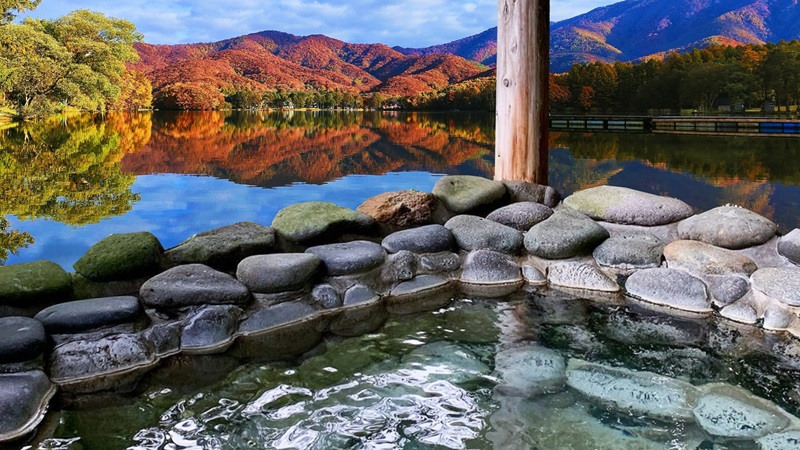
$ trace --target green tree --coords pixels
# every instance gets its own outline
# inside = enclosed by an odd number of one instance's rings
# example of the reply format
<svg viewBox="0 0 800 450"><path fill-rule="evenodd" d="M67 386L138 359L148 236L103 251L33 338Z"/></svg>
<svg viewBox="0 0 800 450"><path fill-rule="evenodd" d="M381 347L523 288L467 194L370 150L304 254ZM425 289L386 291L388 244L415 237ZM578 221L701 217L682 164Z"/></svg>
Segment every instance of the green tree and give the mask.
<svg viewBox="0 0 800 450"><path fill-rule="evenodd" d="M4 217L0 216L0 265L3 265L8 258L9 254L17 255L20 248L25 248L34 242L33 238L29 233L16 230L8 230L9 223Z"/></svg>
<svg viewBox="0 0 800 450"><path fill-rule="evenodd" d="M12 22L16 16L15 12L22 12L32 10L37 7L41 0L0 0L0 25Z"/></svg>

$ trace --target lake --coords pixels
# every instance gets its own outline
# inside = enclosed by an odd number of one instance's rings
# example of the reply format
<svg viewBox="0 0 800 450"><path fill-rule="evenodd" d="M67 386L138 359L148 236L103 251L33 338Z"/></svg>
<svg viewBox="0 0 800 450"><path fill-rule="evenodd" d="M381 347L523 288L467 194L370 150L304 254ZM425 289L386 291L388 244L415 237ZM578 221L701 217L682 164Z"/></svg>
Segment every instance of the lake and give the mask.
<svg viewBox="0 0 800 450"><path fill-rule="evenodd" d="M477 113L356 113L292 111L272 113L226 112L164 112L110 115L103 117L79 116L0 132L0 193L0 212L10 221L10 229L31 234L35 242L7 259L10 264L49 258L71 271L71 266L92 244L110 234L149 230L169 249L196 233L244 220L268 225L281 208L300 201L328 201L354 209L371 196L400 188L429 191L444 173L493 177L494 115ZM608 184L676 197L701 210L727 203L738 204L776 221L786 233L800 224L800 138L727 137L605 133L551 133L550 184L565 196L579 189Z"/></svg>

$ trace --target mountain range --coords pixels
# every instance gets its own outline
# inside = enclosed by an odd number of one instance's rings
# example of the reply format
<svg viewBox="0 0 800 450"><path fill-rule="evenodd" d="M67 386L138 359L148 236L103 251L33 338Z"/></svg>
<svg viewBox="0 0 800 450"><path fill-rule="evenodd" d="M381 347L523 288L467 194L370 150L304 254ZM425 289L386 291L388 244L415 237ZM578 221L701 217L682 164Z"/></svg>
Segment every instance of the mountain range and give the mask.
<svg viewBox="0 0 800 450"><path fill-rule="evenodd" d="M148 75L156 91L171 83L196 81L209 83L221 89L232 86L272 90L276 89L293 90L310 88L351 92L379 92L392 96L405 96L442 89L452 84L492 73L490 68L496 61L497 27L476 35L441 45L424 48L389 47L383 44L352 44L321 35L300 36L274 31L266 31L213 43L170 45L136 44L142 60L133 67ZM562 21L551 23L551 72L566 72L574 63L593 62L633 61L662 56L669 51L685 51L715 43L732 44L761 43L800 38L800 7L797 0L626 0Z"/></svg>

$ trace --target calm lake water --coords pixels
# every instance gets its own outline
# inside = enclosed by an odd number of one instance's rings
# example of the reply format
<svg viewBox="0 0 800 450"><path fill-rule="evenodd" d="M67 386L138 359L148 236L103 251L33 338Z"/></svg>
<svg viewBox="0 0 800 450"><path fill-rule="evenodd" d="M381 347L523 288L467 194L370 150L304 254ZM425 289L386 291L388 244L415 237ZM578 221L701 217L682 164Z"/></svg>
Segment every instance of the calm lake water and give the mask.
<svg viewBox="0 0 800 450"><path fill-rule="evenodd" d="M284 207L300 201L328 201L354 209L369 197L386 191L411 188L428 192L443 174L493 175L493 114L344 113L322 112L253 113L221 112L171 113L161 112L74 118L0 132L0 212L11 222L11 229L29 233L36 242L9 258L8 264L49 258L71 271L71 266L91 245L111 233L151 230L167 249L199 232L245 220L269 225L277 212ZM577 190L607 183L672 196L703 210L727 203L742 205L776 221L784 233L800 225L800 138L718 137L601 133L553 133L551 137L550 184L565 196Z"/></svg>

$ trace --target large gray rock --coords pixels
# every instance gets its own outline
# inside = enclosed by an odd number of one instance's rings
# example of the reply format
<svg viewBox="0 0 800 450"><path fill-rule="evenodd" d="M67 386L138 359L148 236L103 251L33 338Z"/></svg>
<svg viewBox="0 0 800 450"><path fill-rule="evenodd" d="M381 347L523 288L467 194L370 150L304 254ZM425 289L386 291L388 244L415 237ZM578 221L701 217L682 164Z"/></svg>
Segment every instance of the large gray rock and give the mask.
<svg viewBox="0 0 800 450"><path fill-rule="evenodd" d="M771 299L793 307L800 307L800 269L794 268L766 268L756 271L751 277L751 281L753 289Z"/></svg>
<svg viewBox="0 0 800 450"><path fill-rule="evenodd" d="M406 250L401 250L400 252L389 255L381 271L381 278L382 282L388 285L392 285L396 283L413 279L416 275L418 268L418 260L416 255Z"/></svg>
<svg viewBox="0 0 800 450"><path fill-rule="evenodd" d="M750 292L750 284L747 278L737 275L707 275L704 277L710 293L715 300L724 304L729 304L740 299Z"/></svg>
<svg viewBox="0 0 800 450"><path fill-rule="evenodd" d="M589 254L601 243L609 237L608 231L586 216L571 210L560 210L544 221L534 226L525 234L524 243L525 247L530 254L548 259L565 259L584 254Z"/></svg>
<svg viewBox="0 0 800 450"><path fill-rule="evenodd" d="M567 384L583 395L619 411L637 416L641 415L670 421L679 420L691 421L693 417L693 406L698 394L696 388L689 383L647 372L636 372L629 370L570 360L567 372Z"/></svg>
<svg viewBox="0 0 800 450"><path fill-rule="evenodd" d="M605 267L624 269L635 269L654 268L660 266L664 247L663 241L654 235L647 233L624 233L611 236L594 250L593 255L598 264Z"/></svg>
<svg viewBox="0 0 800 450"><path fill-rule="evenodd" d="M44 328L39 321L26 317L4 317L0 319L0 353L0 364L17 363L28 361L37 358L41 355L45 348L47 340Z"/></svg>
<svg viewBox="0 0 800 450"><path fill-rule="evenodd" d="M93 245L73 266L77 273L93 281L106 281L132 279L143 277L159 271L163 249L157 238L149 232L138 232L136 233L112 234Z"/></svg>
<svg viewBox="0 0 800 450"><path fill-rule="evenodd" d="M763 437L769 434L782 431L789 423L787 416L776 408L773 404L757 397L742 389L730 385L720 384L703 385L704 394L700 397L694 410L694 415L699 425L710 435L730 439L746 439L751 440Z"/></svg>
<svg viewBox="0 0 800 450"><path fill-rule="evenodd" d="M150 344L138 335L128 334L119 334L97 339L71 341L55 347L50 356L49 370L52 380L59 384L94 378L99 376L131 371L138 368L149 367L155 364L156 360L154 350Z"/></svg>
<svg viewBox="0 0 800 450"><path fill-rule="evenodd" d="M524 232L528 231L531 227L547 219L553 214L553 210L549 207L535 202L519 202L498 209L489 214L486 218L490 220Z"/></svg>
<svg viewBox="0 0 800 450"><path fill-rule="evenodd" d="M523 280L520 267L509 258L506 254L490 250L476 250L466 256L463 266L463 271L460 278L462 283L478 284L519 283Z"/></svg>
<svg viewBox="0 0 800 450"><path fill-rule="evenodd" d="M749 258L734 251L718 247L700 241L680 240L668 244L664 249L664 256L670 268L682 269L691 273L707 275L722 275L739 274L745 276L749 276L759 268L754 261Z"/></svg>
<svg viewBox="0 0 800 450"><path fill-rule="evenodd" d="M190 352L221 350L231 343L234 335L238 330L239 319L243 311L237 307L226 305L204 307L185 319L186 323L183 329L181 337L181 349Z"/></svg>
<svg viewBox="0 0 800 450"><path fill-rule="evenodd" d="M649 226L663 225L679 221L692 215L693 211L691 207L682 201L672 198L659 196L621 187L607 186L599 186L586 190L577 192L565 199L563 204L594 219L612 223Z"/></svg>
<svg viewBox="0 0 800 450"><path fill-rule="evenodd" d="M782 237L777 246L779 254L790 260L793 264L800 265L800 229L794 229L788 234Z"/></svg>
<svg viewBox="0 0 800 450"><path fill-rule="evenodd" d="M387 192L368 199L357 208L358 212L371 216L380 223L398 227L410 227L431 224L437 204L437 199L433 194L410 190Z"/></svg>
<svg viewBox="0 0 800 450"><path fill-rule="evenodd" d="M265 294L285 292L300 289L310 282L316 274L321 262L318 256L308 253L282 253L278 254L250 256L239 262L236 273L237 278L254 293L260 293Z"/></svg>
<svg viewBox="0 0 800 450"><path fill-rule="evenodd" d="M309 305L301 302L284 302L258 311L249 315L247 319L242 322L239 329L242 333L248 334L259 333L290 324L310 319L316 315L316 309Z"/></svg>
<svg viewBox="0 0 800 450"><path fill-rule="evenodd" d="M327 274L331 276L336 276L351 275L366 272L376 268L382 264L386 258L386 252L382 246L368 241L354 241L350 242L317 246L308 248L306 252L317 256L322 261L322 265Z"/></svg>
<svg viewBox="0 0 800 450"><path fill-rule="evenodd" d="M416 253L435 253L447 251L451 251L455 242L450 230L441 225L428 225L420 227L404 230L393 233L384 238L381 245L390 253L396 253L404 250Z"/></svg>
<svg viewBox="0 0 800 450"><path fill-rule="evenodd" d="M548 269L548 279L551 284L555 286L577 289L606 292L618 292L621 290L618 284L606 275L595 266L591 264L579 262L561 262L550 265Z"/></svg>
<svg viewBox="0 0 800 450"><path fill-rule="evenodd" d="M251 222L240 222L235 224L200 233L193 236L177 246L165 251L164 258L176 265L196 263L203 264L219 270L227 271L235 267L240 261L248 256L271 253L276 243L276 236L275 229Z"/></svg>
<svg viewBox="0 0 800 450"><path fill-rule="evenodd" d="M38 370L0 375L0 443L14 440L22 437L34 430L44 417L47 410L49 401L55 393L55 389L45 373Z"/></svg>
<svg viewBox="0 0 800 450"><path fill-rule="evenodd" d="M523 247L523 234L519 231L501 224L477 216L465 215L460 215L450 219L445 225L452 233L459 247L468 251L487 249L510 254L517 254Z"/></svg>
<svg viewBox="0 0 800 450"><path fill-rule="evenodd" d="M289 206L279 211L272 223L272 227L289 240L295 242L310 242L317 241L338 233L370 233L376 225L376 220L365 214L349 209L340 207L332 203L324 202L304 202Z"/></svg>
<svg viewBox="0 0 800 450"><path fill-rule="evenodd" d="M69 334L80 333L100 328L110 327L122 324L135 322L143 318L143 310L137 298L132 296L122 296L74 301L51 306L41 311L34 317L43 324L47 332L51 334Z"/></svg>
<svg viewBox="0 0 800 450"><path fill-rule="evenodd" d="M712 245L729 249L739 249L764 244L775 236L777 232L777 225L771 221L757 214L746 209L734 206L722 206L689 218L680 223L678 227L678 233L681 239L702 241Z"/></svg>
<svg viewBox="0 0 800 450"><path fill-rule="evenodd" d="M675 269L667 269L657 268L641 270L633 274L628 278L625 287L629 295L648 302L681 310L700 313L707 313L712 311L706 286L702 281L683 271Z"/></svg>
<svg viewBox="0 0 800 450"><path fill-rule="evenodd" d="M498 352L495 357L495 373L502 382L498 384L497 388L507 395L514 395L531 396L560 390L566 380L566 362L563 356L556 351L536 345L528 345L521 347L516 347Z"/></svg>
<svg viewBox="0 0 800 450"><path fill-rule="evenodd" d="M552 187L524 181L503 181L511 198L511 202L536 202L552 208L558 205L561 200L561 195Z"/></svg>
<svg viewBox="0 0 800 450"><path fill-rule="evenodd" d="M42 260L34 262L4 266L0 266L0 305L25 306L42 303L46 301L57 301L70 296L72 289L72 277L60 266L52 262Z"/></svg>
<svg viewBox="0 0 800 450"><path fill-rule="evenodd" d="M245 304L251 299L251 295L246 286L231 276L200 264L191 264L173 268L152 278L145 283L140 290L140 298L143 304L149 307L161 309L180 308L190 306L199 306L213 304L233 304L238 305Z"/></svg>
<svg viewBox="0 0 800 450"><path fill-rule="evenodd" d="M501 182L490 180L480 177L464 175L446 176L437 181L432 192L450 212L457 214L479 213L486 209L490 210L499 205L507 193L505 185Z"/></svg>

